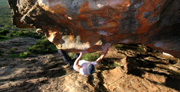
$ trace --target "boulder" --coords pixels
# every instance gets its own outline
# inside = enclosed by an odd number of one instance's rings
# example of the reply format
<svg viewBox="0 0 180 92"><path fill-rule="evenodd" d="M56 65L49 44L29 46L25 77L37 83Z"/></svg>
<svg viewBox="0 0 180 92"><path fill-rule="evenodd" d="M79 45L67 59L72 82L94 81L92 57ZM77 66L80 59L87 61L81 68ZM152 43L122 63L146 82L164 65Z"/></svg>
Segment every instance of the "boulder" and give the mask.
<svg viewBox="0 0 180 92"><path fill-rule="evenodd" d="M96 51L100 51L102 46L106 43L116 44L117 43L142 43L146 45L161 51L169 53L177 57L180 57L180 25L180 16L179 12L180 6L180 0L8 0L10 7L13 12L13 24L21 28L34 28L41 29L46 36L49 41L55 44L58 49L62 49L75 52L84 51L92 52Z"/></svg>

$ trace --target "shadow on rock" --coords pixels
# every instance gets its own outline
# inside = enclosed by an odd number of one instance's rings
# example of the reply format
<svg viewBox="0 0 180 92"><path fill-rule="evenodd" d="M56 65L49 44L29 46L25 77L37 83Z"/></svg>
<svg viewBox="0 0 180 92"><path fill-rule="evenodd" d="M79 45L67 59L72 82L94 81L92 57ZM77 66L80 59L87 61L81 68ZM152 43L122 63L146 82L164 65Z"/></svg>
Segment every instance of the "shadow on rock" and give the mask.
<svg viewBox="0 0 180 92"><path fill-rule="evenodd" d="M35 83L28 81L30 82L25 82L14 85L16 86L11 86L8 88L0 89L1 92L41 92L41 89L40 91L38 87L45 83L48 83L47 80L42 80L44 81L35 82Z"/></svg>
<svg viewBox="0 0 180 92"><path fill-rule="evenodd" d="M23 67L23 66L18 68L17 71L18 69L20 70L22 68L26 68L27 70L23 70L25 71L21 73L17 76L15 75L14 77L6 79L1 79L0 82L11 81L16 81L24 79L34 79L44 77L49 78L53 78L62 76L66 74L66 70L61 66L66 65L62 62L57 62L52 64L52 62L56 62L54 61L51 62L43 65L36 66L38 65L34 64L31 65L35 65L33 66L37 68L34 70L29 70L28 69L32 69L32 67L27 68L27 66ZM38 69L39 68L41 69Z"/></svg>
<svg viewBox="0 0 180 92"><path fill-rule="evenodd" d="M144 55L137 55L137 57L127 57L127 60L126 58L128 65L127 63L128 70L128 74L131 74L139 77L144 78L148 80L152 83L154 84L163 85L169 87L178 91L180 90L180 79L179 74L176 75L169 67L169 66L173 66L174 63L168 62L171 60L161 59L154 56L146 55L148 56ZM179 71L178 68L177 71Z"/></svg>

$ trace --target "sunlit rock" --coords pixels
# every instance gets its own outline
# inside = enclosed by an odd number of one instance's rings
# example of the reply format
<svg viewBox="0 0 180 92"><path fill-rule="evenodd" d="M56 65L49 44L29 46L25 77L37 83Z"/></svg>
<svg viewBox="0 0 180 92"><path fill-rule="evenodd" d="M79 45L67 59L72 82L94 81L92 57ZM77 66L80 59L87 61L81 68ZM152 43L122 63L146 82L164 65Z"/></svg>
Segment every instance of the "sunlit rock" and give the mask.
<svg viewBox="0 0 180 92"><path fill-rule="evenodd" d="M146 45L154 48L171 54L177 57L180 57L180 20L180 16L179 12L180 6L180 0L8 0L10 6L13 11L13 24L21 28L30 28L34 27L36 28L40 28L46 36L48 40L55 44L58 49L63 49L76 52L83 50L90 52L97 51L101 50L101 46L106 43L110 43L114 44L119 43L143 43Z"/></svg>

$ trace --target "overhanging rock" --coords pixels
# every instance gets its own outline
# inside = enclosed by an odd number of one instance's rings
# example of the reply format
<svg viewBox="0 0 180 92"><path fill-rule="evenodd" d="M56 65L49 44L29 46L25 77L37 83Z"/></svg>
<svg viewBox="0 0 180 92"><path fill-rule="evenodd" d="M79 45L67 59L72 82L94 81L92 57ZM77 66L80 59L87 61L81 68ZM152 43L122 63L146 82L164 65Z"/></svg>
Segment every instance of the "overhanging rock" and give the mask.
<svg viewBox="0 0 180 92"><path fill-rule="evenodd" d="M72 51L77 52L77 51L86 50L90 52L101 50L101 46L106 43L110 43L114 44L119 43L143 43L148 46L152 47L156 49L170 53L177 57L180 57L180 9L180 0L8 0L10 6L13 11L13 24L21 28L33 28L33 27L42 29L48 40L55 44L58 49L63 49Z"/></svg>

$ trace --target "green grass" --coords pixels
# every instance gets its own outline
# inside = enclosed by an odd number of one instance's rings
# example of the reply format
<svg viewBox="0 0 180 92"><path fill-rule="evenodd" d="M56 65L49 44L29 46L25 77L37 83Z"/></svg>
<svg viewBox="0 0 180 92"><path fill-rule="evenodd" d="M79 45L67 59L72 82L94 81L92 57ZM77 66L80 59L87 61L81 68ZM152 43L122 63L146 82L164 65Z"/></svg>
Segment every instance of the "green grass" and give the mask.
<svg viewBox="0 0 180 92"><path fill-rule="evenodd" d="M140 52L144 52L145 50L143 46L144 45L132 44L116 44L115 47L120 49L127 50L127 49L134 50Z"/></svg>
<svg viewBox="0 0 180 92"><path fill-rule="evenodd" d="M143 47L139 47L138 49L137 47L137 51L142 52L144 52L145 51Z"/></svg>
<svg viewBox="0 0 180 92"><path fill-rule="evenodd" d="M26 32L22 32L20 32L21 29L22 31L22 29L17 28L17 27L12 24L12 20L11 17L12 19L11 15L12 17L11 8L10 10L8 4L7 0L0 0L0 31L5 30L18 31L16 35L17 36L19 36L24 35L22 36L26 35L30 36L34 36L36 34L26 34ZM24 31L32 31L35 29L24 29L23 30ZM1 31L0 34L1 35L2 35L7 36L5 35L4 34L3 32L3 35Z"/></svg>
<svg viewBox="0 0 180 92"><path fill-rule="evenodd" d="M119 63L114 60L110 58L104 58L100 63L100 65L102 69L104 68L108 69L106 68L111 69L113 69L117 67L118 67L122 66L118 64Z"/></svg>
<svg viewBox="0 0 180 92"><path fill-rule="evenodd" d="M10 10L8 4L7 0L0 0L0 41L4 41L15 37L30 37L39 39L42 37L40 36L36 33L34 29L23 29L23 30L18 28L12 24L12 20L11 17L12 19L11 15L12 17L11 8Z"/></svg>
<svg viewBox="0 0 180 92"><path fill-rule="evenodd" d="M122 48L123 46L123 44L116 44L115 47L118 48Z"/></svg>
<svg viewBox="0 0 180 92"><path fill-rule="evenodd" d="M120 65L114 62L113 61L113 65L112 66L116 67L120 67Z"/></svg>
<svg viewBox="0 0 180 92"><path fill-rule="evenodd" d="M81 59L84 60L90 61L94 61L100 57L100 54L98 53L88 53L84 55L83 55ZM74 58L74 54L76 54L72 52L71 54L70 52L70 57L73 58Z"/></svg>
<svg viewBox="0 0 180 92"><path fill-rule="evenodd" d="M19 57L19 54L9 54L8 57L11 58Z"/></svg>
<svg viewBox="0 0 180 92"><path fill-rule="evenodd" d="M4 41L8 39L9 39L11 38L5 35L9 33L9 31L7 30L0 30L0 41Z"/></svg>
<svg viewBox="0 0 180 92"><path fill-rule="evenodd" d="M8 57L11 58L24 58L28 57L28 55L23 53L19 53L21 54L9 54Z"/></svg>
<svg viewBox="0 0 180 92"><path fill-rule="evenodd" d="M9 33L9 31L4 29L3 29L1 30L0 31L0 35L5 35Z"/></svg>
<svg viewBox="0 0 180 92"><path fill-rule="evenodd" d="M0 0L0 3L1 7L8 7L7 2L7 0Z"/></svg>
<svg viewBox="0 0 180 92"><path fill-rule="evenodd" d="M11 38L7 36L4 36L0 35L0 41L5 41L9 39Z"/></svg>
<svg viewBox="0 0 180 92"><path fill-rule="evenodd" d="M31 56L29 57L33 56L36 56L38 54L44 54L53 53L57 52L56 46L48 41L49 40L43 38L39 40L38 41L35 45L29 47L26 52L20 53L18 57L23 58Z"/></svg>
<svg viewBox="0 0 180 92"><path fill-rule="evenodd" d="M57 52L55 45L51 43L46 39L40 39L36 44L30 47L29 47L27 51L28 51L32 53L40 54L51 53Z"/></svg>
<svg viewBox="0 0 180 92"><path fill-rule="evenodd" d="M22 30L16 31L11 31L3 29L1 30L0 31L0 41L3 41L14 38L15 37L30 37L38 39L39 39L43 36L38 35L35 31Z"/></svg>
<svg viewBox="0 0 180 92"><path fill-rule="evenodd" d="M30 47L29 47L27 51L22 53L15 53L15 50L12 48L11 48L9 53L9 57L25 57L32 56L38 54L52 53L57 52L56 47L51 43L45 39L43 37L41 40L41 36L36 33L34 29L20 29L16 27L12 24L11 16L12 16L11 12L11 8L10 10L8 6L7 0L0 0L0 41L5 41L9 39L11 39L15 37L30 37L40 39L36 44Z"/></svg>
<svg viewBox="0 0 180 92"><path fill-rule="evenodd" d="M69 56L72 58L74 58L75 53L72 52L72 54L71 52Z"/></svg>
<svg viewBox="0 0 180 92"><path fill-rule="evenodd" d="M96 53L90 53L86 54L83 56L82 57L83 60L92 61L94 61L100 57L100 54Z"/></svg>
<svg viewBox="0 0 180 92"><path fill-rule="evenodd" d="M14 48L10 48L10 52L8 53L15 54L15 50L17 49Z"/></svg>
<svg viewBox="0 0 180 92"><path fill-rule="evenodd" d="M11 28L12 27L11 18L11 10L9 8L6 0L0 0L0 25L8 28L10 27Z"/></svg>
<svg viewBox="0 0 180 92"><path fill-rule="evenodd" d="M16 58L14 57L19 58L24 58L30 56L30 53L29 52L19 53L21 54L14 52L17 50L13 48L10 48L10 51L8 57L11 58Z"/></svg>
<svg viewBox="0 0 180 92"><path fill-rule="evenodd" d="M31 53L27 51L28 52L20 53L18 57L21 58L25 58L32 55L31 54Z"/></svg>
<svg viewBox="0 0 180 92"><path fill-rule="evenodd" d="M39 35L34 31L20 30L18 31L10 31L10 33L8 35L12 37L30 37L40 39L42 37Z"/></svg>

